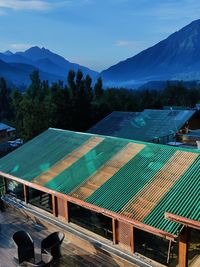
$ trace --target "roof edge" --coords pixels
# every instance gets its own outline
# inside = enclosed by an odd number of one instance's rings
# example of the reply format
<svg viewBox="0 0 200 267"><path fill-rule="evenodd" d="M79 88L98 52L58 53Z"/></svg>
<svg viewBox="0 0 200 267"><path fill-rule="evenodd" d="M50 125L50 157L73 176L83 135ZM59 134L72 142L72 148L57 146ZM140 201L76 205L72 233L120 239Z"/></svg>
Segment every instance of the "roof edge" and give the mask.
<svg viewBox="0 0 200 267"><path fill-rule="evenodd" d="M186 226L200 230L200 221L196 221L185 217L174 214L167 212L165 212L165 219L167 219L174 222L182 224Z"/></svg>
<svg viewBox="0 0 200 267"><path fill-rule="evenodd" d="M75 204L80 205L85 208L87 208L96 212L101 213L106 216L116 219L125 223L128 223L135 227L147 232L166 238L166 239L174 241L178 236L173 234L148 225L142 222L137 221L126 217L125 216L108 210L94 205L86 202L82 200L77 199L71 196L67 195L37 184L26 181L22 179L9 174L3 173L5 172L0 171L0 176L10 179L15 180L15 181L27 186L37 189L61 198L64 200L69 201Z"/></svg>

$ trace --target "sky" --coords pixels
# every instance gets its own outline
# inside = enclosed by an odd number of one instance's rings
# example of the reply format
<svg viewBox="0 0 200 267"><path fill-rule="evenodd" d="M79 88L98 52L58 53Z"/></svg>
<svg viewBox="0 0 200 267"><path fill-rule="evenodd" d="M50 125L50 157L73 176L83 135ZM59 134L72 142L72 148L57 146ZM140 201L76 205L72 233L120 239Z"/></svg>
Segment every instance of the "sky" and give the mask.
<svg viewBox="0 0 200 267"><path fill-rule="evenodd" d="M97 71L101 71L123 60L132 56L164 39L174 32L180 29L194 20L200 18L200 0L0 0L0 51L12 50L12 52L23 51L33 46L45 47L58 54L63 56L68 60L88 67Z"/></svg>

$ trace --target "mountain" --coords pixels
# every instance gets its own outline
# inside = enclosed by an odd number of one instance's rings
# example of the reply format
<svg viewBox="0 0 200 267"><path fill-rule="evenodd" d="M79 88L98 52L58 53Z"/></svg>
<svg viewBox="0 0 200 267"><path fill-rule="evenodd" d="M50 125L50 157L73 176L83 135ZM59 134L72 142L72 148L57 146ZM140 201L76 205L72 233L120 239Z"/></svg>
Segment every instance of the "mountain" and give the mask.
<svg viewBox="0 0 200 267"><path fill-rule="evenodd" d="M77 71L79 68L85 75L89 74L94 80L97 77L98 73L86 67L70 62L63 57L56 54L47 49L35 46L29 49L24 52L19 52L13 53L9 50L3 53L0 53L0 75L4 77L13 83L17 85L27 85L30 83L29 74L34 70L39 70L41 79L47 79L51 82L56 82L54 81L61 80L65 81L69 70ZM4 68L2 62L4 62ZM6 71L7 68L10 71Z"/></svg>
<svg viewBox="0 0 200 267"><path fill-rule="evenodd" d="M196 20L191 23L180 30L174 33L164 40L149 48L132 57L120 62L117 64L112 66L100 73L100 75L107 84L116 84L120 85L127 84L135 84L133 83L141 84L149 81L164 80L185 80L200 79L200 20Z"/></svg>
<svg viewBox="0 0 200 267"><path fill-rule="evenodd" d="M12 85L16 85L22 87L27 86L30 82L30 77L29 79L30 73L31 73L35 70L39 70L37 68L31 65L20 63L7 63L1 60L0 61L0 77L4 77L8 82L8 83ZM46 80L48 79L50 83L60 79L62 78L59 76L53 75L49 75L49 73L46 73L42 71L40 71L40 76L42 80Z"/></svg>
<svg viewBox="0 0 200 267"><path fill-rule="evenodd" d="M24 52L17 52L16 54L34 62L34 65L43 70L47 72L54 73L56 73L65 77L65 79L68 72L68 71L72 69L76 71L79 69L81 69L85 75L88 74L93 78L95 78L96 77L98 73L88 68L78 64L70 62L63 57L50 51L50 50L44 48L44 47L40 49L39 47L35 46L36 47L32 47Z"/></svg>

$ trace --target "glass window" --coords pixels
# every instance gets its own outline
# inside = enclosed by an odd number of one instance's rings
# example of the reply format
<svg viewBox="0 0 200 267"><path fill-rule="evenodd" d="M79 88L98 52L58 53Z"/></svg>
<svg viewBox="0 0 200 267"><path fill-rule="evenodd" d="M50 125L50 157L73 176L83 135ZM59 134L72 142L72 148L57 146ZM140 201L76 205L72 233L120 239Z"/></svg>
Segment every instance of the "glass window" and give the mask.
<svg viewBox="0 0 200 267"><path fill-rule="evenodd" d="M135 253L136 252L137 252L160 263L171 266L176 266L178 259L178 255L177 257L178 251L178 247L177 243L171 242L165 239L160 237L138 229L134 229Z"/></svg>
<svg viewBox="0 0 200 267"><path fill-rule="evenodd" d="M36 189L29 187L28 202L33 205L45 210L52 213L52 197L51 195Z"/></svg>
<svg viewBox="0 0 200 267"><path fill-rule="evenodd" d="M7 193L16 197L17 198L24 200L24 192L23 185L13 180L11 180L7 179L6 182Z"/></svg>
<svg viewBox="0 0 200 267"><path fill-rule="evenodd" d="M69 203L68 207L69 211L69 221L74 223L93 232L102 236L110 240L114 239L113 238L112 227L112 219L101 214L82 207L72 203Z"/></svg>
<svg viewBox="0 0 200 267"><path fill-rule="evenodd" d="M188 252L188 265L191 267L193 267L200 266L200 231L195 229L190 229L189 232Z"/></svg>

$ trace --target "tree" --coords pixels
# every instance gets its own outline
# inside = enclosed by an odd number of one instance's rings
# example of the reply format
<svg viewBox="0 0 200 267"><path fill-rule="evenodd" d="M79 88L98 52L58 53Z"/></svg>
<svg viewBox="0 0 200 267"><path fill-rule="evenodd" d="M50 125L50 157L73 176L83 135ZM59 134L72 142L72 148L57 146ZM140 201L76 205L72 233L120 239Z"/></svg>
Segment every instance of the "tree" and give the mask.
<svg viewBox="0 0 200 267"><path fill-rule="evenodd" d="M31 99L39 98L41 93L41 83L39 75L39 71L34 71L30 74L31 84L28 89L27 92L27 93Z"/></svg>
<svg viewBox="0 0 200 267"><path fill-rule="evenodd" d="M100 76L97 80L96 85L95 83L94 89L95 99L98 99L102 97L103 93L103 84L102 79Z"/></svg>
<svg viewBox="0 0 200 267"><path fill-rule="evenodd" d="M76 90L75 77L76 75L74 71L72 70L71 69L68 73L67 80L68 86L70 93L70 94L73 98L76 94Z"/></svg>
<svg viewBox="0 0 200 267"><path fill-rule="evenodd" d="M0 79L0 120L4 119L8 119L7 118L9 114L10 109L9 92L6 82L6 81L2 76Z"/></svg>

